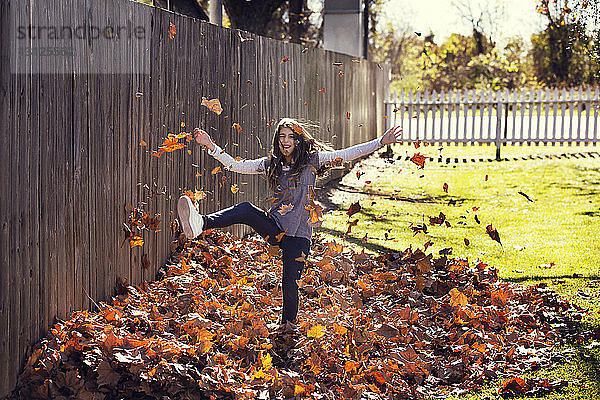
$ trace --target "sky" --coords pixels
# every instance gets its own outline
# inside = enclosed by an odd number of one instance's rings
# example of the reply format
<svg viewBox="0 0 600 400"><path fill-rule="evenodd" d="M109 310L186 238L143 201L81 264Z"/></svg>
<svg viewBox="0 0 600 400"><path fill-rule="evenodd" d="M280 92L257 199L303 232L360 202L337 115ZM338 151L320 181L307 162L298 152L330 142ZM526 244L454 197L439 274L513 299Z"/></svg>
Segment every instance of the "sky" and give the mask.
<svg viewBox="0 0 600 400"><path fill-rule="evenodd" d="M388 0L384 6L384 18L397 28L407 27L411 30L426 33L432 31L435 35L435 42L439 44L452 33L470 34L473 30L470 23L461 18L454 3L459 2L470 4L476 16L480 15L480 9L498 8L500 12L495 20L496 39L501 42L512 36L522 36L527 44L531 34L542 29L543 18L536 12L536 0L392 0Z"/></svg>

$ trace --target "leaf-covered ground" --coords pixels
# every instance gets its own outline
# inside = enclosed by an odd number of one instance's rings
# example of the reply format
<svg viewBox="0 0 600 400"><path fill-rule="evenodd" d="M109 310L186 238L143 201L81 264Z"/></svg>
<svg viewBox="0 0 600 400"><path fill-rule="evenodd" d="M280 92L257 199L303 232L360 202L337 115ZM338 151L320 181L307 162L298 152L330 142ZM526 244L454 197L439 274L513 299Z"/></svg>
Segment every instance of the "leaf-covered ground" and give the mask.
<svg viewBox="0 0 600 400"><path fill-rule="evenodd" d="M527 381L515 378L523 372L551 367L561 356L555 346L584 340L577 331L582 313L558 297L543 284L528 287L499 281L495 270L483 263L445 257L435 258L419 250L392 251L379 255L357 253L347 247L315 237L308 265L301 281L301 307L298 326L279 326L281 261L276 251L260 239L237 239L226 232L215 231L198 240L181 244L172 264L166 266L163 279L136 288L125 286L111 304L102 304L98 312L78 311L67 321L59 323L33 350L12 397L18 398L135 399L229 399L320 398L407 399L463 393L500 377L504 384L497 391L503 395L559 391L566 382L553 382L539 378Z"/></svg>

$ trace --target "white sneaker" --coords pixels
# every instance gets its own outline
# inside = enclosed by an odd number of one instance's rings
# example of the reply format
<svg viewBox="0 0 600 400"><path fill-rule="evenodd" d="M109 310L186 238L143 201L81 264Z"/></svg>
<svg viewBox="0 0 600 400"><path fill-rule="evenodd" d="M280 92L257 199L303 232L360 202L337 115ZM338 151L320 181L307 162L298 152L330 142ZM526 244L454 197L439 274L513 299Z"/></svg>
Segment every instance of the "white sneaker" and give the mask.
<svg viewBox="0 0 600 400"><path fill-rule="evenodd" d="M202 217L196 209L188 196L183 195L179 199L177 208L179 217L185 236L189 239L193 239L202 233L204 222Z"/></svg>

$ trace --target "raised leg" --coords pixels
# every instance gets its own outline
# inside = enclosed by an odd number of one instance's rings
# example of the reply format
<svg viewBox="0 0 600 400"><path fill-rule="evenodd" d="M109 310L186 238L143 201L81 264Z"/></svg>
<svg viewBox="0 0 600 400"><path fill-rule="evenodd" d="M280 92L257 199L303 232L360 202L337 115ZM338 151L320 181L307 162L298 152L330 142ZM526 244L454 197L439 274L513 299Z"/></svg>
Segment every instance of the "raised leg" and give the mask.
<svg viewBox="0 0 600 400"><path fill-rule="evenodd" d="M268 238L268 242L272 244L277 244L276 237L282 232L273 219L263 210L255 206L249 202L243 202L236 205L211 214L204 215L204 229L218 228L227 227L236 224L244 224L251 227L264 238Z"/></svg>

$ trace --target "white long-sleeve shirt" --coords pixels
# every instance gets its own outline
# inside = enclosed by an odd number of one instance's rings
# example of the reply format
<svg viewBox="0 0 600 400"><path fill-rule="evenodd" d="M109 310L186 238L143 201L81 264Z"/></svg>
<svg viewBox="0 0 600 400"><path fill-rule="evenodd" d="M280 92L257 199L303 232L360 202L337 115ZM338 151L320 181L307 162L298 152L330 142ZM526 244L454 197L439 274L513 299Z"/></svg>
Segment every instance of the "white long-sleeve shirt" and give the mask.
<svg viewBox="0 0 600 400"><path fill-rule="evenodd" d="M319 151L311 155L309 164L296 176L291 176L289 168L284 167L277 183L277 187L275 191L273 204L269 212L280 228L287 236L297 236L310 239L312 235L312 229L321 223L310 222L311 200L311 189L314 185L316 180L316 170L327 163L347 162L372 153L381 147L381 137L368 142L333 151ZM237 160L215 145L214 150L208 152L224 165L225 169L235 172L246 174L255 174L266 173L269 157L264 157L248 160ZM284 209L280 208L285 205Z"/></svg>
<svg viewBox="0 0 600 400"><path fill-rule="evenodd" d="M225 168L230 171L245 174L259 174L266 172L266 163L269 161L267 156L255 159L246 160L246 159L237 160L215 144L214 150L207 152L224 165ZM382 146L380 137L367 142L351 146L347 148L333 151L321 151L317 152L318 156L318 161L319 167L328 162L334 162L334 160L339 159L343 162L351 161L374 152Z"/></svg>

